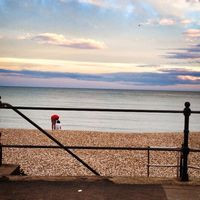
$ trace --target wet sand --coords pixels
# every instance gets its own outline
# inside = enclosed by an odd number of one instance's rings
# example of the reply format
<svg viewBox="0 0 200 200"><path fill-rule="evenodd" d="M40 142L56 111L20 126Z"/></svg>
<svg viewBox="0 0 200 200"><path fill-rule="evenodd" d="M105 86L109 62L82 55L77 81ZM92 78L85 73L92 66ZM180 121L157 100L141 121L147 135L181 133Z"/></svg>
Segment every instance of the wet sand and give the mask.
<svg viewBox="0 0 200 200"><path fill-rule="evenodd" d="M77 131L62 130L58 131L47 131L65 146L101 146L124 147L145 147L149 146L166 147L181 147L183 137L183 133L116 133L106 132L84 131ZM3 150L3 163L8 163L19 164L23 170L27 175L40 176L89 176L93 174L79 162L65 151L61 149L27 149L5 148ZM78 150L73 149L72 152L78 156L103 176L147 176L147 151L130 151L126 150L122 151L116 150ZM2 136L1 140L2 144L45 145L57 145L53 142L40 132L36 130L16 129L0 129ZM161 152L151 151L150 156L150 164L165 165L177 165L178 158L179 154L176 152ZM177 171L177 167L150 167L150 176L155 177L176 177ZM200 132L196 133L190 133L189 146L192 148L200 148ZM189 165L193 166L200 167L200 153L190 153L189 160ZM200 170L189 169L189 176L200 177Z"/></svg>

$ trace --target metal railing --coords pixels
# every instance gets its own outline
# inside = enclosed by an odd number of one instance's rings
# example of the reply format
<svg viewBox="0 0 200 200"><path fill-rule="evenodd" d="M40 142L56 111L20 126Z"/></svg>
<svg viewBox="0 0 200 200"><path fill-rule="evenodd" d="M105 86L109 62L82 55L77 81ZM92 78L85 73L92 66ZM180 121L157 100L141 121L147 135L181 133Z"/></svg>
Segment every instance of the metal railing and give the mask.
<svg viewBox="0 0 200 200"><path fill-rule="evenodd" d="M199 169L198 167L188 166L188 158L189 152L200 152L200 149L191 149L188 147L189 127L189 118L191 114L200 114L200 111L190 111L190 103L188 102L185 103L185 107L183 111L177 110L154 110L132 109L110 109L88 108L62 108L54 107L56 108L48 107L33 107L17 106L13 106L7 103L2 103L0 100L0 109L11 109L31 124L39 130L45 135L57 144L58 146L44 146L34 145L4 145L0 144L0 166L2 163L2 148L59 148L67 151L70 155L76 159L95 175L100 176L100 174L74 153L70 149L79 149L102 150L126 150L133 151L131 150L147 151L147 176L149 176L149 167L177 167L177 177L178 173L181 181L189 181L188 172L188 168ZM130 112L161 113L180 113L184 114L184 140L181 148L165 147L104 147L82 146L65 146L61 143L55 138L18 110L26 109L33 110L49 110L76 111L105 112ZM175 165L160 165L150 164L150 151L175 151L181 153L180 160L179 164Z"/></svg>

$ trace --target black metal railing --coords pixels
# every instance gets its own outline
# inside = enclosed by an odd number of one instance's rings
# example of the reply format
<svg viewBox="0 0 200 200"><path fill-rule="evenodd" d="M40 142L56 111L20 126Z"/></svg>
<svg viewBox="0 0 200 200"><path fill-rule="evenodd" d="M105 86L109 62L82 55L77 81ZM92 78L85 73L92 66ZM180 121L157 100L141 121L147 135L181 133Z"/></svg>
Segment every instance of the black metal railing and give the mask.
<svg viewBox="0 0 200 200"><path fill-rule="evenodd" d="M2 163L2 148L59 148L67 151L70 155L76 159L95 175L99 176L101 175L73 152L70 150L73 149L108 150L130 150L130 151L134 150L147 151L147 174L149 177L149 167L177 167L177 175L179 170L180 181L189 181L188 172L188 168L199 169L198 167L188 166L188 158L189 152L200 152L200 149L191 149L188 147L189 131L189 118L191 114L200 114L200 111L190 111L190 103L188 102L185 103L185 107L183 111L177 110L154 110L132 109L111 109L89 108L75 108L41 107L13 106L7 103L2 103L0 100L0 109L11 109L39 130L45 135L57 144L59 146L54 146L22 145L2 145L0 142L0 166ZM73 111L108 112L135 112L139 113L143 112L148 113L180 113L184 114L184 138L183 143L181 148L173 147L104 147L82 146L65 146L61 143L55 138L18 110L24 110L52 110ZM175 151L181 153L180 160L179 164L175 165L160 165L150 164L150 151Z"/></svg>

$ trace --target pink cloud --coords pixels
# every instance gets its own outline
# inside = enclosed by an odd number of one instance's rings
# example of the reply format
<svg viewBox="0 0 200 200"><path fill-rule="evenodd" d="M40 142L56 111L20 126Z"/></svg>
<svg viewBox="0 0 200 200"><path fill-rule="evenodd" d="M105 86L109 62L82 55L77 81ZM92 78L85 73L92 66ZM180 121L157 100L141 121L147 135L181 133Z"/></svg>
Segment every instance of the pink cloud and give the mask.
<svg viewBox="0 0 200 200"><path fill-rule="evenodd" d="M179 22L182 24L186 25L192 23L192 20L188 19L183 19Z"/></svg>
<svg viewBox="0 0 200 200"><path fill-rule="evenodd" d="M174 25L176 23L175 20L168 18L164 18L160 20L159 23L161 25L167 26Z"/></svg>
<svg viewBox="0 0 200 200"><path fill-rule="evenodd" d="M47 44L59 46L72 48L83 49L102 49L106 48L106 45L102 42L92 39L84 39L80 38L72 39L67 39L64 35L60 34L50 33L43 33L38 35L30 36L30 35L26 37L23 36L21 39L30 39L37 42L38 43L43 44Z"/></svg>
<svg viewBox="0 0 200 200"><path fill-rule="evenodd" d="M82 3L86 3L95 5L96 6L101 6L99 7L104 6L105 2L101 0L78 0L78 2Z"/></svg>
<svg viewBox="0 0 200 200"><path fill-rule="evenodd" d="M187 75L181 75L176 77L182 80L186 80L195 81L200 81L200 77L198 77Z"/></svg>
<svg viewBox="0 0 200 200"><path fill-rule="evenodd" d="M185 35L190 38L199 38L200 36L200 29L188 29L188 30L184 32Z"/></svg>
<svg viewBox="0 0 200 200"><path fill-rule="evenodd" d="M149 19L144 23L142 24L147 25L154 25L169 26L177 24L175 23L177 22L173 19L169 18L163 18L159 19Z"/></svg>

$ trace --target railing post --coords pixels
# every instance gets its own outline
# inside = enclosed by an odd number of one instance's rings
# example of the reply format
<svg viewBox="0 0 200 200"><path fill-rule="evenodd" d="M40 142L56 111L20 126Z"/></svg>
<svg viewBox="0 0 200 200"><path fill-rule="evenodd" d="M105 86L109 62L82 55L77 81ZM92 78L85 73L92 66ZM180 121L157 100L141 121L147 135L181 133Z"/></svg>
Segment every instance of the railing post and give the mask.
<svg viewBox="0 0 200 200"><path fill-rule="evenodd" d="M149 170L150 166L150 146L148 146L147 155L147 174L148 178L150 174Z"/></svg>
<svg viewBox="0 0 200 200"><path fill-rule="evenodd" d="M181 160L180 165L181 163L180 170L180 175L181 181L187 181L189 180L188 173L188 158L189 150L188 146L189 130L189 117L191 113L190 107L190 103L189 102L185 102L185 107L183 112L184 114L184 140L182 145L182 149L181 152L182 150Z"/></svg>
<svg viewBox="0 0 200 200"><path fill-rule="evenodd" d="M180 153L181 152L177 151L177 178L179 178L179 174L180 164Z"/></svg>

